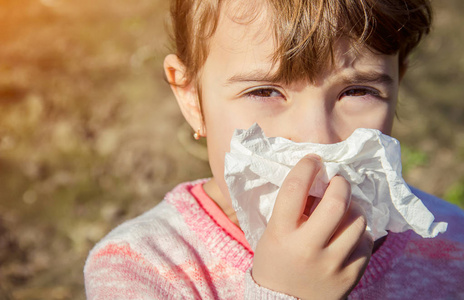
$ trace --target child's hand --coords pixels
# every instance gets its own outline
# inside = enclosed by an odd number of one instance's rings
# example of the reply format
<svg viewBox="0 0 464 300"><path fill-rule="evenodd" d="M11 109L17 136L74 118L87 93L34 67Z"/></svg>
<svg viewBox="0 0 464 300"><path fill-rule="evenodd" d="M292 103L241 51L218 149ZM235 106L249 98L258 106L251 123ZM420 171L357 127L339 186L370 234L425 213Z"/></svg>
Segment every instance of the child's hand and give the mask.
<svg viewBox="0 0 464 300"><path fill-rule="evenodd" d="M256 248L252 271L253 278L261 286L303 299L338 299L345 298L357 284L363 274L372 253L373 241L370 235L365 231L366 221L361 208L350 201L351 192L349 183L341 176L334 177L317 207L310 213L311 208L315 199L307 196L314 179L322 164L317 157L307 156L300 161L290 172L286 178L277 197L272 216L266 229Z"/></svg>

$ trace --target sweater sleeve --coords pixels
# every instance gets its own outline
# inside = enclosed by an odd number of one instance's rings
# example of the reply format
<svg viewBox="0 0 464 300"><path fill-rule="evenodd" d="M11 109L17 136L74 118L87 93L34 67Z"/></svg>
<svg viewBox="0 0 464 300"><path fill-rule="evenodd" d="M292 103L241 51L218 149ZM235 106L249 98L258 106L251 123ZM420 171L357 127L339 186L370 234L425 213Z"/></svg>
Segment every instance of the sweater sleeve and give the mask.
<svg viewBox="0 0 464 300"><path fill-rule="evenodd" d="M100 248L98 248L89 255L84 269L85 285L87 299L96 299L100 300L107 299L172 299L173 295L179 295L179 293L169 281L157 271L157 269L146 261L143 256L136 252L127 244L108 244Z"/></svg>
<svg viewBox="0 0 464 300"><path fill-rule="evenodd" d="M297 298L278 292L262 287L257 284L252 277L251 271L251 267L245 272L245 284L244 299L256 300L260 299L273 300L296 300Z"/></svg>

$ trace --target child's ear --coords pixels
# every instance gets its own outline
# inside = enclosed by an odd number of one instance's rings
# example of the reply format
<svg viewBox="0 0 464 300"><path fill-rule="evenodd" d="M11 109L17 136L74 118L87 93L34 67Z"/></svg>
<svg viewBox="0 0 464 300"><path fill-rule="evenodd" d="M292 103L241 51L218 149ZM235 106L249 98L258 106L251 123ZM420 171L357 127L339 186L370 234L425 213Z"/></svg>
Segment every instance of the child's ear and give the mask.
<svg viewBox="0 0 464 300"><path fill-rule="evenodd" d="M188 122L194 131L200 136L205 136L206 133L199 101L198 93L193 82L187 82L185 65L180 60L177 55L170 54L166 56L164 63L164 68L167 79L176 98L182 113L187 122Z"/></svg>

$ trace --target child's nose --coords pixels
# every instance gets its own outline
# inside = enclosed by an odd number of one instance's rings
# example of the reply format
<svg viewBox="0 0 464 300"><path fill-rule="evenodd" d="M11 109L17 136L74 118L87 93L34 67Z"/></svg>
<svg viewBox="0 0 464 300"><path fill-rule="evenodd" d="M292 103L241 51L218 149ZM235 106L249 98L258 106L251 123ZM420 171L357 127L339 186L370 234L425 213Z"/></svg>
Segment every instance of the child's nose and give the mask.
<svg viewBox="0 0 464 300"><path fill-rule="evenodd" d="M305 142L323 144L331 144L340 142L343 140L334 128L328 124L321 123L314 124L305 124L304 133L302 129L296 134L290 136L290 139L295 142Z"/></svg>
<svg viewBox="0 0 464 300"><path fill-rule="evenodd" d="M294 126L290 137L294 142L307 142L323 144L330 144L337 143L343 140L343 133L346 129L337 119L332 110L324 105L317 105L313 104L309 105L295 112L296 116L292 117Z"/></svg>

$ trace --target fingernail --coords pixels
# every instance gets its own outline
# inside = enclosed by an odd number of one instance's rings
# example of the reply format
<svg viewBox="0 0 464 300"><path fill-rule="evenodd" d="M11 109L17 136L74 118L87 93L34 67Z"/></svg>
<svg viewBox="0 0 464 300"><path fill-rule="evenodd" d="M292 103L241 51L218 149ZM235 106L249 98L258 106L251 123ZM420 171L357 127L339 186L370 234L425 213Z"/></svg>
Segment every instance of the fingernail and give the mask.
<svg viewBox="0 0 464 300"><path fill-rule="evenodd" d="M321 157L315 154L309 154L305 156L308 158L310 158L319 162L323 162L322 161Z"/></svg>

